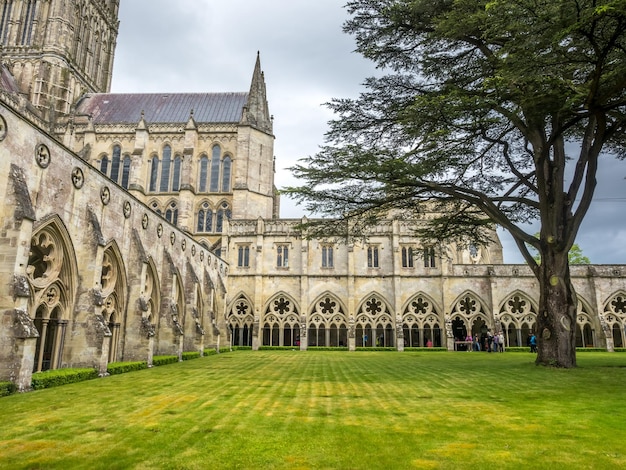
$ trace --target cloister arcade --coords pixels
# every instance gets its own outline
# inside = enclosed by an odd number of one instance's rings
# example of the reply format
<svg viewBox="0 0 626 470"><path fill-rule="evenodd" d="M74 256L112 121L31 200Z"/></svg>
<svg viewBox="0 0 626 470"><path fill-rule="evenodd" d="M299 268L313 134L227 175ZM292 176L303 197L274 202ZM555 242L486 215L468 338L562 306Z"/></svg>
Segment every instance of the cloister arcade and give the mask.
<svg viewBox="0 0 626 470"><path fill-rule="evenodd" d="M349 347L351 337L355 348L393 347L398 349L418 347L450 347L451 342L462 342L468 335L481 337L502 331L505 338L505 347L526 347L529 334L534 333L538 308L537 302L521 291L514 291L501 301L494 315L487 302L474 292L466 291L451 303L449 316L444 314L445 309L424 292L418 292L406 302L399 315L394 315L391 305L385 297L377 293L371 293L361 300L353 317L347 314L346 303L333 294L328 292L318 297L311 305L306 316L300 313L300 307L294 297L284 292L273 295L262 310L263 315L255 321L253 304L245 294L241 293L231 305L227 318L234 346L253 346L253 336L258 335L258 346L285 346L303 349L310 347ZM601 330L612 338L615 347L622 347L626 342L626 293L618 292L606 301L602 320L594 320L593 309L585 299L579 297L576 340L577 347L599 347Z"/></svg>

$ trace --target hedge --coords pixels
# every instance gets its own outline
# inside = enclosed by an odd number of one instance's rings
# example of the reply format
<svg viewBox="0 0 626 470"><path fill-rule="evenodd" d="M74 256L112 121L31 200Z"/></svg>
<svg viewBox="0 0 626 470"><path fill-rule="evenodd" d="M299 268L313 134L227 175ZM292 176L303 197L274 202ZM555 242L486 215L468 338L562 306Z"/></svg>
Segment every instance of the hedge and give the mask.
<svg viewBox="0 0 626 470"><path fill-rule="evenodd" d="M216 349L212 348L210 349L204 349L203 354L205 356L217 355L218 353Z"/></svg>
<svg viewBox="0 0 626 470"><path fill-rule="evenodd" d="M182 355L182 360L185 361L187 360L196 359L200 357L200 353L197 351L190 351L186 352L183 352Z"/></svg>
<svg viewBox="0 0 626 470"><path fill-rule="evenodd" d="M67 384L98 378L98 371L92 368L90 369L84 368L68 369L58 369L34 373L32 377L32 388L36 390L54 387Z"/></svg>
<svg viewBox="0 0 626 470"><path fill-rule="evenodd" d="M160 366L179 362L179 357L175 355L164 355L160 356L154 356L153 359L153 366Z"/></svg>
<svg viewBox="0 0 626 470"><path fill-rule="evenodd" d="M405 346L404 351L409 352L447 352L448 350L447 348L441 347L406 347ZM369 348L364 348L367 349Z"/></svg>
<svg viewBox="0 0 626 470"><path fill-rule="evenodd" d="M0 397L11 395L17 391L17 385L12 382L0 382Z"/></svg>
<svg viewBox="0 0 626 470"><path fill-rule="evenodd" d="M117 362L109 363L107 367L107 371L110 375L114 375L145 369L147 368L147 361L138 361L136 362Z"/></svg>

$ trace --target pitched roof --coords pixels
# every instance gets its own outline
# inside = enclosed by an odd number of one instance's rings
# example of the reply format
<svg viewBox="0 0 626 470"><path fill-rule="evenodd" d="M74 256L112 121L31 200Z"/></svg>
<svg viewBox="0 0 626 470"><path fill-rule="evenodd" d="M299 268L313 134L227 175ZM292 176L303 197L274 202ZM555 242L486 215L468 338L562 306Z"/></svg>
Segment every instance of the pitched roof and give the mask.
<svg viewBox="0 0 626 470"><path fill-rule="evenodd" d="M18 86L15 81L14 77L5 65L0 64L0 89L4 90L11 93L19 93L20 91Z"/></svg>
<svg viewBox="0 0 626 470"><path fill-rule="evenodd" d="M187 123L192 111L195 123L235 123L240 122L242 115L242 109L248 101L248 93L242 92L235 93L152 93L148 94L128 93L114 93L86 94L77 105L77 114L91 115L94 124L131 124L139 122L143 111L146 123Z"/></svg>

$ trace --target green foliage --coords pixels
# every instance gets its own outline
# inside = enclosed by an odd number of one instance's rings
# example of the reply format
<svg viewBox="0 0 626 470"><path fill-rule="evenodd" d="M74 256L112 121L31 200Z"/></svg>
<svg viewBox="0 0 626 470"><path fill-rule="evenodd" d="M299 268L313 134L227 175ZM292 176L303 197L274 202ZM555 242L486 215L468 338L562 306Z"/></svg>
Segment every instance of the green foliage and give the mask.
<svg viewBox="0 0 626 470"><path fill-rule="evenodd" d="M50 370L42 372L37 372L32 375L32 389L37 390L59 386L93 379L98 377L98 373L96 369L83 368L69 369L62 369Z"/></svg>
<svg viewBox="0 0 626 470"><path fill-rule="evenodd" d="M147 368L147 361L137 361L135 362L115 362L107 364L107 371L110 375L114 375L145 369Z"/></svg>
<svg viewBox="0 0 626 470"><path fill-rule="evenodd" d="M179 362L179 360L178 356L174 355L161 355L159 356L154 356L153 359L153 366L160 366Z"/></svg>
<svg viewBox="0 0 626 470"><path fill-rule="evenodd" d="M405 347L404 350L406 352L448 352L447 348L439 347Z"/></svg>
<svg viewBox="0 0 626 470"><path fill-rule="evenodd" d="M568 253L568 261L570 265L576 265L591 264L590 259L584 255L581 249L578 244L574 243L570 249ZM541 257L538 250L533 246L528 245L529 252L532 254L533 258L537 264L541 264ZM535 238L539 239L539 232L534 235Z"/></svg>
<svg viewBox="0 0 626 470"><path fill-rule="evenodd" d="M187 351L189 352L184 352L182 353L182 357L183 361L194 359L196 359L200 357L200 353L197 351Z"/></svg>
<svg viewBox="0 0 626 470"><path fill-rule="evenodd" d="M0 397L11 395L17 391L17 386L13 382L9 382L8 381L4 382L0 382Z"/></svg>
<svg viewBox="0 0 626 470"><path fill-rule="evenodd" d="M392 347L357 347L356 346L355 351L364 352L383 352L381 351L390 352L397 352L397 349Z"/></svg>
<svg viewBox="0 0 626 470"><path fill-rule="evenodd" d="M324 222L330 234L365 231L368 225L391 210L401 210L406 218L420 218L424 212L442 212L440 217L430 218L420 234L436 240L467 238L484 242L486 224L495 222L510 231L528 262L533 263L523 244L533 240L520 225L538 217L557 241L556 248L570 245L587 210L595 188L594 176L601 150L624 154L624 103L626 67L626 13L623 2L580 0L463 1L403 0L352 0L346 5L350 17L343 30L355 37L358 52L389 74L365 80L366 91L356 99L336 99L327 105L338 117L330 123L326 146L291 169L305 184L284 190L313 213L342 219L350 223ZM594 145L580 145L578 153L565 150L565 141L581 143L584 139ZM564 167L571 165L577 169L566 187Z"/></svg>
<svg viewBox="0 0 626 470"><path fill-rule="evenodd" d="M567 278L569 267L565 260L591 203L596 186L596 174L602 152L626 157L626 10L623 0L350 0L346 7L350 16L343 29L355 38L358 52L370 60L386 75L366 79L364 92L355 99L334 99L328 106L335 114L324 147L291 169L303 185L283 190L313 214L336 219L304 224L305 236L366 236L374 221L392 216L422 221L416 234L429 245L438 242L487 243L494 223L509 231L542 288L550 285L550 278ZM576 296L565 283L558 289L544 289L538 327L562 328L556 318L575 306ZM572 342L543 348L537 359L547 362L553 359L563 367L573 367L576 358ZM527 229L529 221L539 220L544 240L538 241ZM545 266L537 265L526 245L541 249ZM547 342L554 343L568 335L553 334ZM548 350L559 356L548 359Z"/></svg>
<svg viewBox="0 0 626 470"><path fill-rule="evenodd" d="M215 348L212 348L208 349L204 349L203 354L205 356L209 356L218 354L218 352Z"/></svg>

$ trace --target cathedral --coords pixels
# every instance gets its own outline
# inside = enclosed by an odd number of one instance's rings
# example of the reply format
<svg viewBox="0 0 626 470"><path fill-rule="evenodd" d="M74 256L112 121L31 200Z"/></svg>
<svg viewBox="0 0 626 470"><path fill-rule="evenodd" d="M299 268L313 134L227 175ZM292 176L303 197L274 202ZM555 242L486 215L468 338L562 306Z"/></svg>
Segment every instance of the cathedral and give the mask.
<svg viewBox="0 0 626 470"><path fill-rule="evenodd" d="M466 336L503 331L506 346L526 346L526 337L533 331L538 305L538 284L527 265L505 265L495 231L490 246L429 246L414 236L420 222L391 217L371 227L367 237L344 240L308 238L301 230L302 219L280 219L280 197L274 182L275 163L273 126L259 54L252 66L248 91L192 93L109 93L118 31L119 0L0 0L0 370L0 381L10 380L26 391L35 372L66 367L94 367L104 375L110 362L143 360L151 364L153 356L232 346L282 346L303 350L312 347L362 348L388 347L400 350L431 346L463 350ZM626 267L619 265L573 265L572 277L578 296L577 346L615 349L626 342Z"/></svg>

